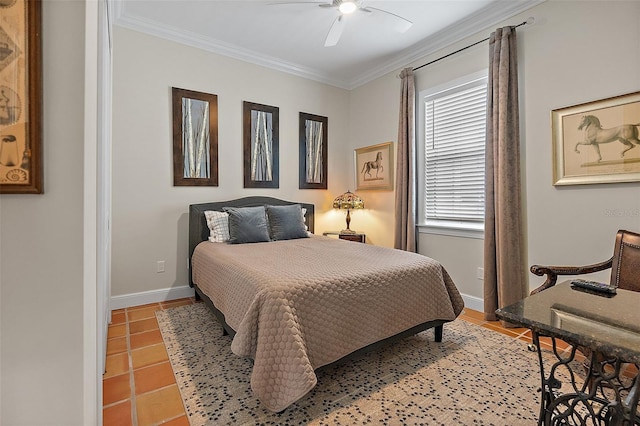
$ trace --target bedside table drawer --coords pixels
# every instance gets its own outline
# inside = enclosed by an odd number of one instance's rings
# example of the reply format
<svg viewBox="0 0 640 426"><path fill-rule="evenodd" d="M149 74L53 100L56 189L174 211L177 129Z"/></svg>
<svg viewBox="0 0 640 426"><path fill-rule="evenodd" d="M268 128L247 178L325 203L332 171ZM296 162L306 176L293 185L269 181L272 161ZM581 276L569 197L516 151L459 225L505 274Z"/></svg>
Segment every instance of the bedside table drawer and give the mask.
<svg viewBox="0 0 640 426"><path fill-rule="evenodd" d="M367 242L366 241L366 235L364 234L339 234L338 237L340 239L356 242L363 243Z"/></svg>
<svg viewBox="0 0 640 426"><path fill-rule="evenodd" d="M360 233L349 234L336 231L328 231L323 233L324 236L336 236L340 239L362 243L366 243L366 234Z"/></svg>

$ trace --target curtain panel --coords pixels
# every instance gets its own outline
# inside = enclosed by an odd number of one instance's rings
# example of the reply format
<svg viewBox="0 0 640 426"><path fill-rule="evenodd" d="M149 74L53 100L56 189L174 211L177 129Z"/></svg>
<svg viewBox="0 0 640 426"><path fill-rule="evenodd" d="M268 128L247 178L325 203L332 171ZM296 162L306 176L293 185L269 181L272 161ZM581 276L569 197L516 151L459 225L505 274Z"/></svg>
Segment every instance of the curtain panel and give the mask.
<svg viewBox="0 0 640 426"><path fill-rule="evenodd" d="M484 282L484 316L486 320L496 320L495 310L519 301L527 296L527 287L522 217L518 87L516 30L511 27L503 27L491 34L489 44L489 66L487 96L487 107L485 185Z"/></svg>
<svg viewBox="0 0 640 426"><path fill-rule="evenodd" d="M415 221L416 211L415 152L415 95L414 76L412 68L404 68L400 74L401 82L400 106L397 147L396 156L395 205L394 248L416 252L416 230Z"/></svg>

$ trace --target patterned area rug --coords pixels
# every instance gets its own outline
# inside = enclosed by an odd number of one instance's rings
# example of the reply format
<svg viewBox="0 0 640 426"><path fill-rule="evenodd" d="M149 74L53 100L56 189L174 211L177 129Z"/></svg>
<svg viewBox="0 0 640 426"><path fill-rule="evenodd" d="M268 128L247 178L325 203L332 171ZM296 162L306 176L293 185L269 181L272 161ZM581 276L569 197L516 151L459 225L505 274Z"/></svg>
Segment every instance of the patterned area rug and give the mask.
<svg viewBox="0 0 640 426"><path fill-rule="evenodd" d="M539 377L537 355L527 350L526 343L460 320L445 325L443 343L435 343L432 329L352 360L318 370L318 384L310 393L281 413L271 413L253 396L250 387L251 361L234 355L230 349L231 338L222 335L222 327L203 303L156 312L158 320L191 425L261 424L270 425L294 424L331 425L350 425L371 423L393 425L421 424L426 425L536 425L539 406Z"/></svg>

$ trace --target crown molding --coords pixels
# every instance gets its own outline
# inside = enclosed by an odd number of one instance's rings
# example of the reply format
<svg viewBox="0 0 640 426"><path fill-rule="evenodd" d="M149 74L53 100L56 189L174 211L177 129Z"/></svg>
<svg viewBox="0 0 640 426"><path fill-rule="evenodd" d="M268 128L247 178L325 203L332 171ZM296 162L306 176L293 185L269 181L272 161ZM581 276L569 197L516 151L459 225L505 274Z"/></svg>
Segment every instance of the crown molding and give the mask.
<svg viewBox="0 0 640 426"><path fill-rule="evenodd" d="M116 13L115 24L121 27L147 34L192 47L239 60L323 83L345 89L349 89L349 83L300 65L259 53L239 46L202 36L198 34L173 27L155 21L129 16L120 8Z"/></svg>
<svg viewBox="0 0 640 426"><path fill-rule="evenodd" d="M349 89L356 88L391 72L397 71L423 58L475 34L483 31L531 8L545 2L547 0L527 0L518 2L497 2L488 8L459 21L453 26L448 27L415 45L408 48L381 66L363 74L358 78L351 81Z"/></svg>
<svg viewBox="0 0 640 426"><path fill-rule="evenodd" d="M310 68L256 52L239 46L202 36L192 32L181 30L155 21L127 15L125 0L112 0L113 8L114 24L118 26L217 54L268 68L344 89L352 90L384 75L402 68L425 57L527 10L547 0L498 1L481 11L472 15L412 46L380 65L350 80L339 79Z"/></svg>

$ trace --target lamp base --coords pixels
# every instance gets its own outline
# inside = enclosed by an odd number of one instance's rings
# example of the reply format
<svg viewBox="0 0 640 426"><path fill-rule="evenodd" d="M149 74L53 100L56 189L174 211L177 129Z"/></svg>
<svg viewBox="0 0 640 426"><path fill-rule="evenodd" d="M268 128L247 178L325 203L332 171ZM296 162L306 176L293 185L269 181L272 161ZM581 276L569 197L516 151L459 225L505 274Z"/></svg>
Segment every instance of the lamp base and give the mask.
<svg viewBox="0 0 640 426"><path fill-rule="evenodd" d="M344 229L340 231L340 234L348 234L352 235L357 233L356 231L349 229Z"/></svg>
<svg viewBox="0 0 640 426"><path fill-rule="evenodd" d="M352 231L350 228L351 217L350 216L350 209L347 209L346 222L347 228L342 230L340 233L343 234L355 234L355 231Z"/></svg>

